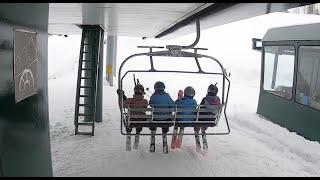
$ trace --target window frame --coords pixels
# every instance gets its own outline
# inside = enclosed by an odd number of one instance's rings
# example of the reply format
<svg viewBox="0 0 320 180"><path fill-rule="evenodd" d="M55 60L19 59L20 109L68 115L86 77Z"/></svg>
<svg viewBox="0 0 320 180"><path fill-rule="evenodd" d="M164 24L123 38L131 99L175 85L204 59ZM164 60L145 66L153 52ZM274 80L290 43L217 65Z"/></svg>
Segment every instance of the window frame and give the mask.
<svg viewBox="0 0 320 180"><path fill-rule="evenodd" d="M261 85L260 87L263 91L268 93L282 98L290 101L296 96L294 96L296 91L294 90L296 89L295 86L296 81L295 80L296 73L297 55L297 49L293 42L280 41L282 42L263 42L262 47L262 55L261 80ZM294 66L293 75L291 93L291 97L289 98L273 93L268 90L265 89L264 86L265 65L265 56L266 52L265 51L265 47L269 47L272 46L289 46L293 47L294 53L293 68Z"/></svg>
<svg viewBox="0 0 320 180"><path fill-rule="evenodd" d="M320 41L309 41L309 43L302 43L297 46L297 57L296 68L297 66L296 71L300 70L299 69L299 65L300 49L301 46L307 47L314 46L318 46L320 49ZM295 91L294 98L293 98L296 103L303 106L319 111L320 111L320 109L317 109L308 105L303 104L297 101L296 98L297 86L294 87ZM297 83L297 75L295 78L295 82ZM311 42L317 42L316 44ZM320 63L320 59L319 62L317 63ZM298 72L294 73L297 74L297 73Z"/></svg>

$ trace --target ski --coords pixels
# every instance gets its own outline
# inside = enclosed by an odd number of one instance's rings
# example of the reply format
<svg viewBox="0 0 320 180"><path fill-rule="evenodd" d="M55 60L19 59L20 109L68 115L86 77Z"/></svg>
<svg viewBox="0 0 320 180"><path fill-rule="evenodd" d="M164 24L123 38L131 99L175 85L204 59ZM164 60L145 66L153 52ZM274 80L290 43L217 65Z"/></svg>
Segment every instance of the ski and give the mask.
<svg viewBox="0 0 320 180"><path fill-rule="evenodd" d="M182 143L183 135L184 131L184 127L180 127L180 131L179 132L177 141L176 146L178 148L180 148Z"/></svg>
<svg viewBox="0 0 320 180"><path fill-rule="evenodd" d="M155 135L156 131L151 131L151 135L150 148L150 152L155 152Z"/></svg>
<svg viewBox="0 0 320 180"><path fill-rule="evenodd" d="M138 149L139 141L139 134L135 135L135 138L133 147L134 149Z"/></svg>
<svg viewBox="0 0 320 180"><path fill-rule="evenodd" d="M131 132L128 132L128 134L126 138L126 151L131 151Z"/></svg>
<svg viewBox="0 0 320 180"><path fill-rule="evenodd" d="M182 147L181 146L182 139L181 130L183 130L183 128L180 128L179 136L178 134L177 136L178 132L178 127L175 127L174 131L173 132L172 140L171 144L171 148L174 149L177 147L178 148ZM177 99L181 99L182 98L184 94L183 90L179 90L178 92L178 96ZM183 131L182 132L183 134Z"/></svg>
<svg viewBox="0 0 320 180"><path fill-rule="evenodd" d="M177 136L178 132L178 127L175 127L173 131L172 139L171 144L171 148L174 149L177 147L179 148L178 145L178 134ZM179 90L178 93L177 99L178 99L182 98L184 93L183 90Z"/></svg>
<svg viewBox="0 0 320 180"><path fill-rule="evenodd" d="M166 133L164 133L162 134L163 140L163 153L166 154L168 153L168 149L167 138Z"/></svg>
<svg viewBox="0 0 320 180"><path fill-rule="evenodd" d="M175 129L174 127L172 138L171 145L171 149L175 149L177 143L177 139L178 127L176 127Z"/></svg>
<svg viewBox="0 0 320 180"><path fill-rule="evenodd" d="M197 152L201 152L201 147L199 135L199 131L196 131L195 129L195 134L196 146L196 150Z"/></svg>
<svg viewBox="0 0 320 180"><path fill-rule="evenodd" d="M206 154L208 151L208 146L206 137L206 133L205 130L201 128L202 129L202 133L203 145L203 149Z"/></svg>

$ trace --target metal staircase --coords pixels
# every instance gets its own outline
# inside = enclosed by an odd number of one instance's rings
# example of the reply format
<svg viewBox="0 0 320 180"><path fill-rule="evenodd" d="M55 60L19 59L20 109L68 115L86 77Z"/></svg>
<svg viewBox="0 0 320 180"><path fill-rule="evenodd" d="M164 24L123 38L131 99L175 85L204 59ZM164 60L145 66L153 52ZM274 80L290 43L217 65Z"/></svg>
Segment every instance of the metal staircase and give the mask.
<svg viewBox="0 0 320 180"><path fill-rule="evenodd" d="M103 41L103 35L104 33L100 26L94 25L83 25L82 28L82 35L80 51L78 73L76 93L75 112L74 120L75 130L75 135L89 135L94 136L94 131L96 115L97 91L98 81L99 57L100 51L104 47L100 47ZM91 126L91 132L79 132L79 126Z"/></svg>

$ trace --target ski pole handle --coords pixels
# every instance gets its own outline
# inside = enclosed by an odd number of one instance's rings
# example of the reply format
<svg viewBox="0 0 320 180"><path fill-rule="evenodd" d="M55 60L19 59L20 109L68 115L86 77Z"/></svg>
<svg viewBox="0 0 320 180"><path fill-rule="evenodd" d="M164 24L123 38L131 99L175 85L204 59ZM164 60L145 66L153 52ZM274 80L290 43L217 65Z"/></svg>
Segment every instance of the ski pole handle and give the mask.
<svg viewBox="0 0 320 180"><path fill-rule="evenodd" d="M135 74L133 74L134 82L135 87L136 85L136 83Z"/></svg>

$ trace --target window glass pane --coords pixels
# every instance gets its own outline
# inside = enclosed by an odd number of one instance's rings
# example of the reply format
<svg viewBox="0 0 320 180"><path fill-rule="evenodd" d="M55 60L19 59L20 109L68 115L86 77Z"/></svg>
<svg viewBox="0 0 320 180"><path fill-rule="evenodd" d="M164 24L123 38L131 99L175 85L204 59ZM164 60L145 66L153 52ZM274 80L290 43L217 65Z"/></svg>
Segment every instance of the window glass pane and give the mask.
<svg viewBox="0 0 320 180"><path fill-rule="evenodd" d="M294 46L264 46L265 53L264 80L264 89L269 92L291 100L292 94L293 79L294 69Z"/></svg>
<svg viewBox="0 0 320 180"><path fill-rule="evenodd" d="M296 96L295 97L297 102L311 107L320 110L320 46L300 46L299 49L298 67L297 78Z"/></svg>

